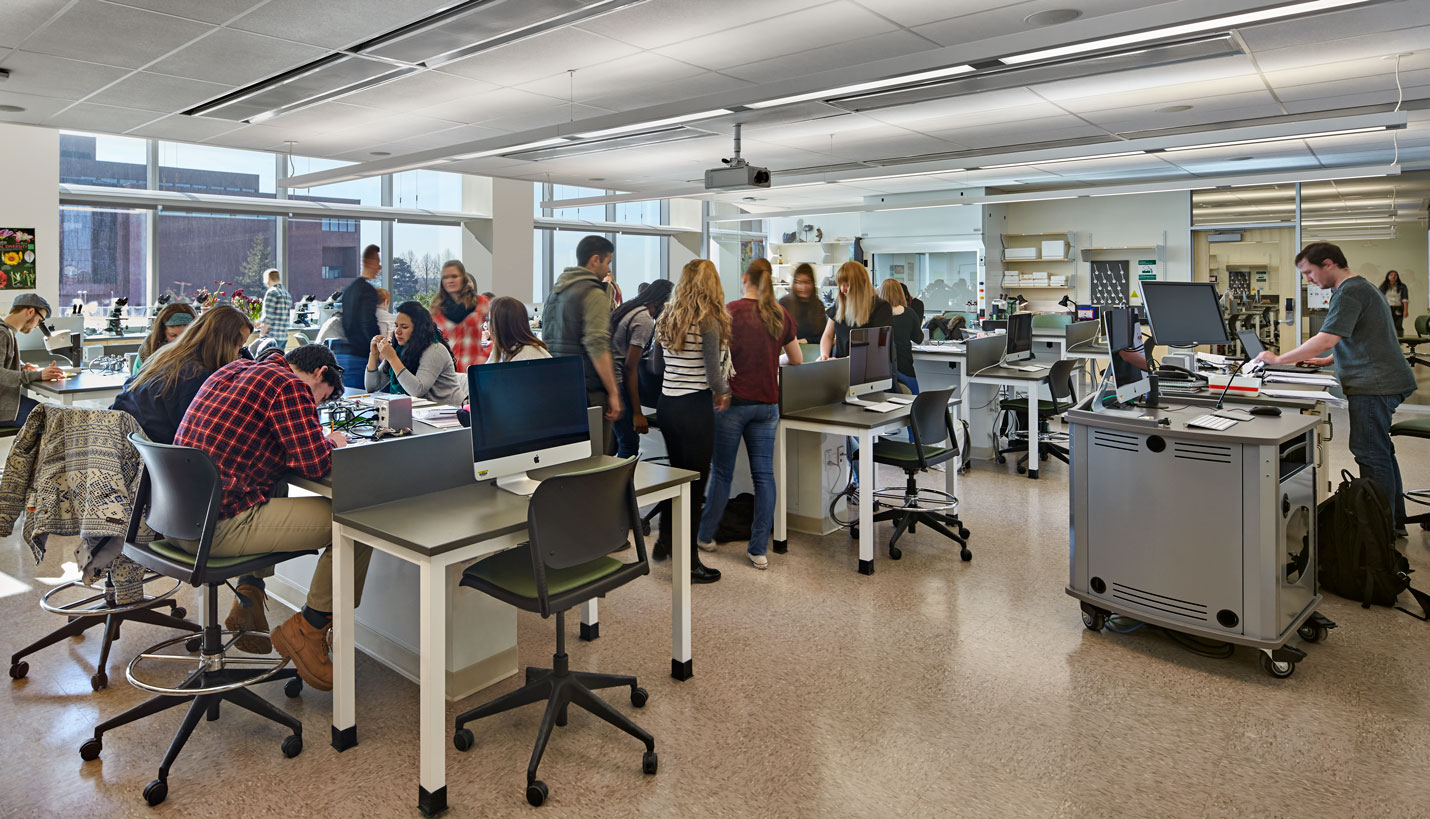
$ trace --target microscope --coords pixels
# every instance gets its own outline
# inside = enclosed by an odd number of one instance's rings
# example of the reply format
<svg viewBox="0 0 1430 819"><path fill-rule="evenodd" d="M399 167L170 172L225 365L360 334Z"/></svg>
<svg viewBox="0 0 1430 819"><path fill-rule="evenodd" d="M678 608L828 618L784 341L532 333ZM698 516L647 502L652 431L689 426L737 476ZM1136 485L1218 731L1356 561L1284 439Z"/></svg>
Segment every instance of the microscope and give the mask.
<svg viewBox="0 0 1430 819"><path fill-rule="evenodd" d="M115 335L123 335L124 331L124 313L129 301L127 297L120 297L113 300L112 306L106 324L106 332Z"/></svg>

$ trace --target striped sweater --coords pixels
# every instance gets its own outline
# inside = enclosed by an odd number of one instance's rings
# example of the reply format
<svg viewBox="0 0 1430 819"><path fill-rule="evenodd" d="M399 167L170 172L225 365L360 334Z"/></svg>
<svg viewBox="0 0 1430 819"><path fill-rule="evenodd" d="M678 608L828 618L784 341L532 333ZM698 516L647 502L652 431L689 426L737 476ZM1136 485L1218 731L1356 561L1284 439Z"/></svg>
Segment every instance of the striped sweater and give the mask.
<svg viewBox="0 0 1430 819"><path fill-rule="evenodd" d="M721 349L718 332L714 329L701 332L693 325L687 329L684 341L684 349L678 352L661 347L660 351L663 367L662 394L673 397L688 395L708 389L716 395L729 394L729 386L721 376L720 367Z"/></svg>

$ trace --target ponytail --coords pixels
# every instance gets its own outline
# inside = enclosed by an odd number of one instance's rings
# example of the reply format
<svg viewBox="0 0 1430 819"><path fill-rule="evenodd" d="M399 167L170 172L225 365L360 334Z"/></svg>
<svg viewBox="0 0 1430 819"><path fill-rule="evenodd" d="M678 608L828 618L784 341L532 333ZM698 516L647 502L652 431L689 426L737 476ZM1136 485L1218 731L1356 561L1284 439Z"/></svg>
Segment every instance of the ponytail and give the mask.
<svg viewBox="0 0 1430 819"><path fill-rule="evenodd" d="M778 340L781 336L785 326L785 312L775 298L772 283L772 269L767 259L757 258L752 261L745 274L747 285L755 287L757 291L757 312L766 329L772 337Z"/></svg>

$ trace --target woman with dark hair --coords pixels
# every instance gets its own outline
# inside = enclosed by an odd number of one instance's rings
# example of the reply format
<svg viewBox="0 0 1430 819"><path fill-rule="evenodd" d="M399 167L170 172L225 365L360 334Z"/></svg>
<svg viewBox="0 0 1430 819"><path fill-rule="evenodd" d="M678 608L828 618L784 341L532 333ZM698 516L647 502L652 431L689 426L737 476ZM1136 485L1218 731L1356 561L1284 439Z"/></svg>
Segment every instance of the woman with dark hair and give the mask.
<svg viewBox="0 0 1430 819"><path fill-rule="evenodd" d="M1409 301L1408 287L1401 280L1397 271L1389 270L1379 288L1389 306L1394 323L1395 331L1397 336L1404 336L1403 321Z"/></svg>
<svg viewBox="0 0 1430 819"><path fill-rule="evenodd" d="M364 377L365 387L368 391L403 394L459 407L467 398L467 382L464 374L460 376L454 366L452 352L438 330L431 314L418 301L407 301L397 306L394 332L391 337L373 336Z"/></svg>
<svg viewBox="0 0 1430 819"><path fill-rule="evenodd" d="M625 404L623 416L612 423L617 447L616 457L627 458L639 454L640 445L639 436L649 433L649 424L642 411L639 386L639 363L654 334L655 323L669 299L674 286L669 280L662 279L651 283L634 298L616 309L611 318L611 330L615 383L624 392Z"/></svg>
<svg viewBox="0 0 1430 819"><path fill-rule="evenodd" d="M824 305L818 296L814 270L809 263L801 263L795 268L792 278L790 292L778 301L790 314L795 321L797 340L801 343L817 343L823 334L827 319Z"/></svg>
<svg viewBox="0 0 1430 819"><path fill-rule="evenodd" d="M530 321L524 304L512 297L498 297L490 303L489 328L492 339L492 348L486 364L546 358L551 357L546 344L531 332Z"/></svg>
<svg viewBox="0 0 1430 819"><path fill-rule="evenodd" d="M164 307L156 317L151 330L139 349L134 371L137 372L142 363L148 360L161 348L175 341L194 320L197 312L187 303L171 303Z"/></svg>
<svg viewBox="0 0 1430 819"><path fill-rule="evenodd" d="M490 351L482 345L483 331L490 305L489 300L476 291L474 281L460 260L449 260L441 267L440 286L430 305L430 311L438 329L450 344L458 372L465 373L469 366L482 364L486 361Z"/></svg>

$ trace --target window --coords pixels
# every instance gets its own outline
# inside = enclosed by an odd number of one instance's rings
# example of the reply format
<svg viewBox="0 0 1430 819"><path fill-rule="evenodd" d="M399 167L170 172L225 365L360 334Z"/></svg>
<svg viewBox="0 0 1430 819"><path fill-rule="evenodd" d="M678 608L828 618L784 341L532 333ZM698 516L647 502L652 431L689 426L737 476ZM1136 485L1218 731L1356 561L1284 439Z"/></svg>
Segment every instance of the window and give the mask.
<svg viewBox="0 0 1430 819"><path fill-rule="evenodd" d="M661 237L620 234L616 236L616 252L614 257L613 270L616 275L616 281L624 297L629 300L638 293L641 284L653 282L663 277L663 255L661 251Z"/></svg>
<svg viewBox="0 0 1430 819"><path fill-rule="evenodd" d="M59 213L60 274L58 311L78 299L90 306L85 312L93 317L106 312L112 298L128 298L136 306L147 303L145 249L150 215L144 211L64 206ZM101 135L62 133L60 137L60 181L64 183L143 189L147 183L147 140Z"/></svg>
<svg viewBox="0 0 1430 819"><path fill-rule="evenodd" d="M462 258L462 228L455 226L441 226L398 223L393 225L393 250L390 277L393 306L407 300L416 300L427 305L440 285L440 271L445 261ZM461 175L434 171L420 170L393 175L392 202L393 207L418 208L428 210L461 211Z"/></svg>
<svg viewBox="0 0 1430 819"><path fill-rule="evenodd" d="M288 218L287 225L286 285L295 300L310 294L321 300L347 285L347 281L334 282L331 280L353 280L359 275L361 250L368 244L380 244L381 222L369 220L315 219Z"/></svg>
<svg viewBox="0 0 1430 819"><path fill-rule="evenodd" d="M568 219L576 219L588 221L607 221L607 205L588 205L580 207L555 209L551 211L551 216L555 218ZM561 200L606 195L608 190L564 185L557 184L552 186L552 200Z"/></svg>

